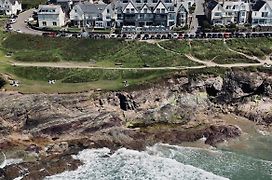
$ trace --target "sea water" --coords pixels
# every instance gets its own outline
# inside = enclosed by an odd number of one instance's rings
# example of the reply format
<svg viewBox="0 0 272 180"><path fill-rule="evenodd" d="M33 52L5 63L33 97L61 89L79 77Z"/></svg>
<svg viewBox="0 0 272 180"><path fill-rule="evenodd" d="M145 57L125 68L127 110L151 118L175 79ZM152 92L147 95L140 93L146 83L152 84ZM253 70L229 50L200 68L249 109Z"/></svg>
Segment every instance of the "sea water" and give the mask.
<svg viewBox="0 0 272 180"><path fill-rule="evenodd" d="M243 180L272 180L272 136L260 133L235 140L238 142L226 143L216 148L204 146L194 147L176 146L165 144L157 144L151 147L147 147L146 151L141 152L133 150L129 150L124 148L118 150L112 154L110 150L106 148L98 149L87 149L82 151L77 155L73 157L80 160L84 163L77 170L66 172L45 178L49 180L125 180L129 179L134 180L192 180L213 179L218 180L222 179ZM232 145L236 143L239 144L247 144L247 146L237 147Z"/></svg>

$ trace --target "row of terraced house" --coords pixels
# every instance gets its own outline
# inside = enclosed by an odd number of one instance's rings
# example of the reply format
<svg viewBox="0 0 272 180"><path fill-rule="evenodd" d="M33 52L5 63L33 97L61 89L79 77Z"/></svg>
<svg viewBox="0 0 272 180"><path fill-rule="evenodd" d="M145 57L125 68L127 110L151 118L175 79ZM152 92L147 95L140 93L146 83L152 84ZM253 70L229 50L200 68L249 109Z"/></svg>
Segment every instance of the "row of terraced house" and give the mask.
<svg viewBox="0 0 272 180"><path fill-rule="evenodd" d="M128 26L141 27L152 26L175 27L184 27L190 24L191 18L191 12L195 5L194 0L113 0L111 3L107 4L101 1L85 1L63 0L51 0L48 5L40 5L37 13L39 25L41 27L47 27L62 26L68 22L73 25L78 27L99 28L107 28Z"/></svg>
<svg viewBox="0 0 272 180"><path fill-rule="evenodd" d="M216 25L227 25L232 24L244 25L246 24L254 26L252 27L259 26L272 26L272 0L264 0L250 1L246 0L230 1L220 1L210 0L205 3L205 13L207 17L211 24Z"/></svg>

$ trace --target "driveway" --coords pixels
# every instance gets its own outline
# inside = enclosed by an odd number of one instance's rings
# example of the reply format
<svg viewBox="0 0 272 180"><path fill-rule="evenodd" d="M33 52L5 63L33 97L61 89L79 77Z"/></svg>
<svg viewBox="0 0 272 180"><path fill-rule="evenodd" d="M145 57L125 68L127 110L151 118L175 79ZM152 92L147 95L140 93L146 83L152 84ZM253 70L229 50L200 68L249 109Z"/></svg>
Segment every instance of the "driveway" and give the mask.
<svg viewBox="0 0 272 180"><path fill-rule="evenodd" d="M21 30L22 33L36 35L42 35L42 32L41 31L37 31L29 28L25 22L24 21L30 17L32 16L34 9L30 9L30 10L25 11L19 14L17 19L16 23L15 23L11 25L14 31L15 30Z"/></svg>
<svg viewBox="0 0 272 180"><path fill-rule="evenodd" d="M204 9L203 4L204 6L204 0L197 0L196 2L196 6L195 11L192 16L192 22L190 26L190 34L192 34L196 33L197 29L198 25L199 26L198 22L198 18L199 16L203 16L204 14Z"/></svg>

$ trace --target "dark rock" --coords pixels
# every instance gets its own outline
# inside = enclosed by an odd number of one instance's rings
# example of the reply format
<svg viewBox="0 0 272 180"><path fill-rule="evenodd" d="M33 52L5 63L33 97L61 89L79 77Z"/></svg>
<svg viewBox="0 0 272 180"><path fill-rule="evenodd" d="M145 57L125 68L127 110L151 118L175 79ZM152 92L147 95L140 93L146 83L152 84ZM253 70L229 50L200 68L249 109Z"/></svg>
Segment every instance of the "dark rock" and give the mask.
<svg viewBox="0 0 272 180"><path fill-rule="evenodd" d="M135 110L137 106L135 101L134 101L132 96L126 93L118 93L116 94L119 99L120 103L120 108L125 111L130 110Z"/></svg>

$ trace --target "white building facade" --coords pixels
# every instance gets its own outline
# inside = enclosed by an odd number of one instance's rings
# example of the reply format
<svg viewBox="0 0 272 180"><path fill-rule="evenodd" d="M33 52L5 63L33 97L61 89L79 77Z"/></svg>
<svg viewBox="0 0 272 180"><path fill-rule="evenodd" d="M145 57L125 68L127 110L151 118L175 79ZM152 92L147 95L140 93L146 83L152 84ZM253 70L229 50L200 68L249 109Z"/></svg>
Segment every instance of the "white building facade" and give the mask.
<svg viewBox="0 0 272 180"><path fill-rule="evenodd" d="M213 25L220 25L239 24L244 24L249 23L250 13L250 3L239 0L240 1L227 1L220 3L216 1L211 1L206 4L205 9L205 13L208 18Z"/></svg>
<svg viewBox="0 0 272 180"><path fill-rule="evenodd" d="M62 9L60 5L40 5L37 13L38 17L38 23L39 27L61 27L65 25L65 14Z"/></svg>
<svg viewBox="0 0 272 180"><path fill-rule="evenodd" d="M272 3L271 1L267 1L259 0L253 5L252 10L252 20L251 20L253 28L255 26L261 25L259 26L272 26Z"/></svg>
<svg viewBox="0 0 272 180"><path fill-rule="evenodd" d="M11 16L9 15L16 15L22 11L22 5L20 1L18 0L0 0L0 11L4 12L3 13L3 14Z"/></svg>

